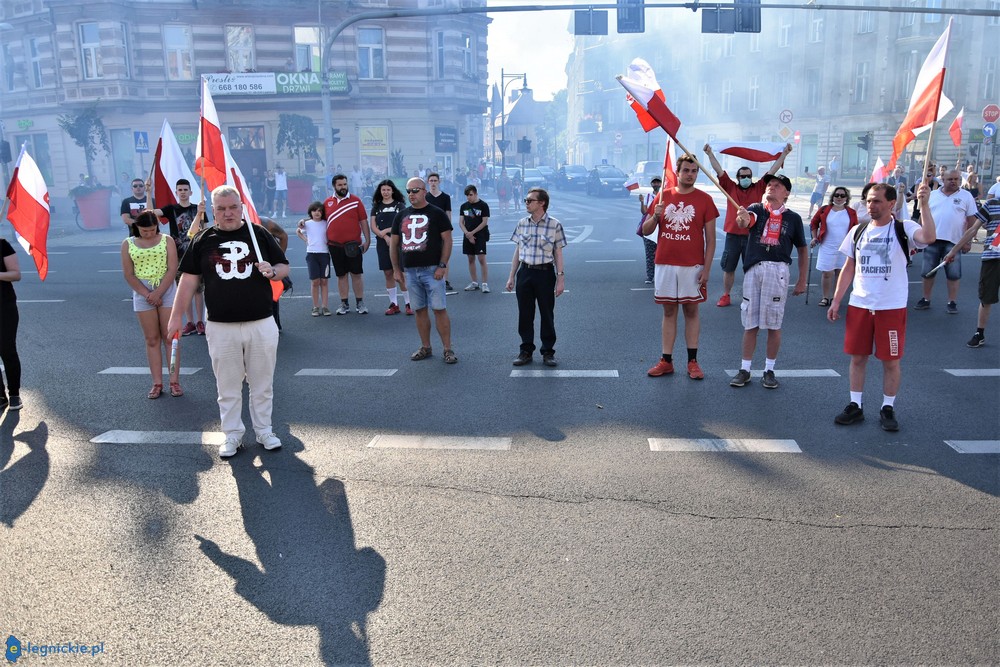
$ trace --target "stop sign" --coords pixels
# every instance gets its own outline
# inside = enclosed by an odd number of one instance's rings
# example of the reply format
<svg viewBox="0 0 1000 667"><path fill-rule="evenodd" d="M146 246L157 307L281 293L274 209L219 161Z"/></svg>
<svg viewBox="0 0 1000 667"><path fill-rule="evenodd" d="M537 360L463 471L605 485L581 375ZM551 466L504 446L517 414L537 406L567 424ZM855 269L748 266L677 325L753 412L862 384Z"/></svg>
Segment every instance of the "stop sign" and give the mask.
<svg viewBox="0 0 1000 667"><path fill-rule="evenodd" d="M983 110L982 116L985 122L994 122L1000 119L1000 107L996 104L988 104Z"/></svg>

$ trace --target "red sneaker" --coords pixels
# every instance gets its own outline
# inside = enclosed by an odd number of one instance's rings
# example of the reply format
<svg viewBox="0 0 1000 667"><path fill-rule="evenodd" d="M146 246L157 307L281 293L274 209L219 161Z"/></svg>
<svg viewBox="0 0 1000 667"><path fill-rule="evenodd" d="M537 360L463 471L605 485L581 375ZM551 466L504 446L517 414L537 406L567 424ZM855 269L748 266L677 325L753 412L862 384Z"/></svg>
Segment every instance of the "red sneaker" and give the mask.
<svg viewBox="0 0 1000 667"><path fill-rule="evenodd" d="M673 364L662 359L662 356L656 365L648 370L647 374L652 377L657 377L674 373L674 368Z"/></svg>
<svg viewBox="0 0 1000 667"><path fill-rule="evenodd" d="M705 375L696 360L688 361L687 367L687 371L690 378L695 380L699 380L704 379Z"/></svg>
<svg viewBox="0 0 1000 667"><path fill-rule="evenodd" d="M726 307L731 305L731 299L729 294L723 294L718 301L716 305L719 307Z"/></svg>
<svg viewBox="0 0 1000 667"><path fill-rule="evenodd" d="M181 336L188 336L197 333L196 325L192 322L188 322L183 328L181 332Z"/></svg>
<svg viewBox="0 0 1000 667"><path fill-rule="evenodd" d="M196 330L198 335L203 336L205 335L205 323L202 321L200 321L196 323Z"/></svg>
<svg viewBox="0 0 1000 667"><path fill-rule="evenodd" d="M407 316L411 316L415 314L414 313L410 305L411 304L406 304L405 307L405 313Z"/></svg>
<svg viewBox="0 0 1000 667"><path fill-rule="evenodd" d="M385 311L385 315L388 316L399 314L401 311L397 304L390 304L389 308Z"/></svg>

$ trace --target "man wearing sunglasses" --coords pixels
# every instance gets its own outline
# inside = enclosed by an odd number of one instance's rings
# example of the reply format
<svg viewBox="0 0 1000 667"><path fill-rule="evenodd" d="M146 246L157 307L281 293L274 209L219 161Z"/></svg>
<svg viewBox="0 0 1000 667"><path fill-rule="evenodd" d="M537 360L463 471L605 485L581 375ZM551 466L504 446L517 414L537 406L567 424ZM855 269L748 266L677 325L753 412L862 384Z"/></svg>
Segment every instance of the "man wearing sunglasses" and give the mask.
<svg viewBox="0 0 1000 667"><path fill-rule="evenodd" d="M390 252L395 278L403 292L409 291L422 346L410 356L412 361L419 361L432 356L430 333L431 325L428 307L434 311L435 324L444 349L443 358L448 365L458 361L451 344L450 320L446 308L446 282L448 262L452 251L452 225L448 216L440 209L428 203L426 185L422 178L411 178L407 183L405 192L411 205L397 214L393 222L390 239Z"/></svg>
<svg viewBox="0 0 1000 667"><path fill-rule="evenodd" d="M135 219L147 206L147 197L145 188L145 184L142 179L132 179L131 186L132 195L121 200L120 212L122 220L131 233Z"/></svg>

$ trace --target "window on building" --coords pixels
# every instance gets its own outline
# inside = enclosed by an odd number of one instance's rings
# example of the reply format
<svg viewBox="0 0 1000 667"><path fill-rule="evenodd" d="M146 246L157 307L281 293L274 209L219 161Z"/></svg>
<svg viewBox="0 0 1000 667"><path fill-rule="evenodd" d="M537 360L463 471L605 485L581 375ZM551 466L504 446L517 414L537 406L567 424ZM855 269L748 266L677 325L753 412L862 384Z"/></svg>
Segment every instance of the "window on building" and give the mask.
<svg viewBox="0 0 1000 667"><path fill-rule="evenodd" d="M875 23L874 18L874 12L866 10L858 13L857 20L857 34L866 34L874 32L874 27Z"/></svg>
<svg viewBox="0 0 1000 667"><path fill-rule="evenodd" d="M924 14L924 23L931 24L940 23L942 18L941 14ZM926 0L926 8L931 9L940 9L942 6L942 0Z"/></svg>
<svg viewBox="0 0 1000 667"><path fill-rule="evenodd" d="M760 33L749 33L749 51L756 53L761 51L760 40Z"/></svg>
<svg viewBox="0 0 1000 667"><path fill-rule="evenodd" d="M734 35L725 35L723 41L722 53L723 57L733 57L735 53L734 42Z"/></svg>
<svg viewBox="0 0 1000 667"><path fill-rule="evenodd" d="M782 109L787 109L791 103L791 93L794 87L787 84L791 79L791 71L784 71L782 72L776 72L774 76L774 83L771 90L776 92L777 100L777 106Z"/></svg>
<svg viewBox="0 0 1000 667"><path fill-rule="evenodd" d="M12 150L19 152L22 144L27 143L27 150L37 165L46 183L53 183L53 172L48 139L47 135L43 133L35 133L31 134L16 134L9 138L12 144Z"/></svg>
<svg viewBox="0 0 1000 667"><path fill-rule="evenodd" d="M358 33L358 55L359 79L382 79L386 78L385 69L384 31L380 28L359 28Z"/></svg>
<svg viewBox="0 0 1000 667"><path fill-rule="evenodd" d="M461 33L459 37L459 46L460 56L462 61L463 73L468 76L473 76L477 73L475 63L474 36L468 33Z"/></svg>
<svg viewBox="0 0 1000 667"><path fill-rule="evenodd" d="M868 101L869 92L870 62L857 62L855 69L855 75L852 102L858 104L864 103Z"/></svg>
<svg viewBox="0 0 1000 667"><path fill-rule="evenodd" d="M918 55L916 51L912 51L905 55L903 60L904 64L901 72L900 83L898 90L898 98L902 101L908 101L915 85L915 77L919 66ZM904 105L903 110L907 109Z"/></svg>
<svg viewBox="0 0 1000 667"><path fill-rule="evenodd" d="M233 126L228 129L229 146L233 150L244 150L253 149L262 150L266 148L264 125L256 125L254 126Z"/></svg>
<svg viewBox="0 0 1000 667"><path fill-rule="evenodd" d="M821 85L822 81L820 69L816 68L811 68L806 70L806 103L809 108L819 108L821 100Z"/></svg>
<svg viewBox="0 0 1000 667"><path fill-rule="evenodd" d="M791 43L791 29L792 27L791 18L785 16L779 17L779 47L788 47Z"/></svg>
<svg viewBox="0 0 1000 667"><path fill-rule="evenodd" d="M987 101L991 102L996 98L997 90L997 74L998 56L988 56L985 60L983 74L983 98Z"/></svg>
<svg viewBox="0 0 1000 667"><path fill-rule="evenodd" d="M755 111L758 109L759 99L759 75L751 75L748 84L748 110Z"/></svg>
<svg viewBox="0 0 1000 667"><path fill-rule="evenodd" d="M31 84L33 88L39 88L43 86L41 45L40 39L36 37L26 39L26 53L29 65L30 71Z"/></svg>
<svg viewBox="0 0 1000 667"><path fill-rule="evenodd" d="M192 34L190 26L166 25L163 28L163 36L168 80L194 80Z"/></svg>
<svg viewBox="0 0 1000 667"><path fill-rule="evenodd" d="M445 33L441 31L434 32L434 52L436 77L440 79L445 77L446 54L445 41Z"/></svg>
<svg viewBox="0 0 1000 667"><path fill-rule="evenodd" d="M993 15L988 17L988 25L994 26L996 25L1000 25L1000 16ZM992 11L996 12L1000 12L1000 0L991 0L989 8Z"/></svg>
<svg viewBox="0 0 1000 667"><path fill-rule="evenodd" d="M903 28L909 27L914 25L916 21L916 14L911 13L907 13L903 14L900 25L902 29ZM911 7L915 7L917 0L906 0L906 6Z"/></svg>
<svg viewBox="0 0 1000 667"><path fill-rule="evenodd" d="M99 29L97 23L83 23L78 26L80 56L84 78L89 80L103 78L103 67L101 54Z"/></svg>
<svg viewBox="0 0 1000 667"><path fill-rule="evenodd" d="M809 20L809 43L817 43L823 41L824 25L824 21L823 16L817 13Z"/></svg>
<svg viewBox="0 0 1000 667"><path fill-rule="evenodd" d="M301 72L318 72L322 70L320 61L321 53L321 32L319 27L311 27L295 26L294 32L295 70Z"/></svg>
<svg viewBox="0 0 1000 667"><path fill-rule="evenodd" d="M14 77L15 67L9 44L2 44L2 53L0 53L0 57L2 57L2 65L4 88L8 93L14 91Z"/></svg>
<svg viewBox="0 0 1000 667"><path fill-rule="evenodd" d="M228 25L226 29L226 50L227 66L230 72L246 72L255 70L255 63L253 45L253 31L252 26L242 25Z"/></svg>
<svg viewBox="0 0 1000 667"><path fill-rule="evenodd" d="M703 116L708 113L709 103L709 87L708 83L700 83L699 86L697 107L698 109L698 115Z"/></svg>
<svg viewBox="0 0 1000 667"><path fill-rule="evenodd" d="M707 37L703 36L701 44L701 62L707 62L711 60L711 43L708 41Z"/></svg>
<svg viewBox="0 0 1000 667"><path fill-rule="evenodd" d="M130 43L128 35L128 29L125 23L120 23L121 35L121 45L123 53L123 68L122 77L127 79L132 77L132 73L130 47Z"/></svg>
<svg viewBox="0 0 1000 667"><path fill-rule="evenodd" d="M733 85L730 79L723 80L722 89L722 112L727 113L732 112L732 105Z"/></svg>

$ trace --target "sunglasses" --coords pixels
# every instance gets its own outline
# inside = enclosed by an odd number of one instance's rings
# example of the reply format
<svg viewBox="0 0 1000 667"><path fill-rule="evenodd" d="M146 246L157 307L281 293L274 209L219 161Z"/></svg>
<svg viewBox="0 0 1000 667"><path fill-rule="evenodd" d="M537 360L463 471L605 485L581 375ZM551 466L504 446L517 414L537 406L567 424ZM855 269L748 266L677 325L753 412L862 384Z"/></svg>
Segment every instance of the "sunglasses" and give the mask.
<svg viewBox="0 0 1000 667"><path fill-rule="evenodd" d="M538 199L526 198L525 197L524 202L525 204L539 201Z"/></svg>
<svg viewBox="0 0 1000 667"><path fill-rule="evenodd" d="M408 194L414 194L418 193L423 190L425 189L423 188L408 188L404 191Z"/></svg>
<svg viewBox="0 0 1000 667"><path fill-rule="evenodd" d="M847 198L847 195L843 193L835 193L834 195L833 193L833 198Z"/></svg>
<svg viewBox="0 0 1000 667"><path fill-rule="evenodd" d="M137 185L132 185L133 190L134 189L142 188L146 187L142 184L135 184Z"/></svg>

